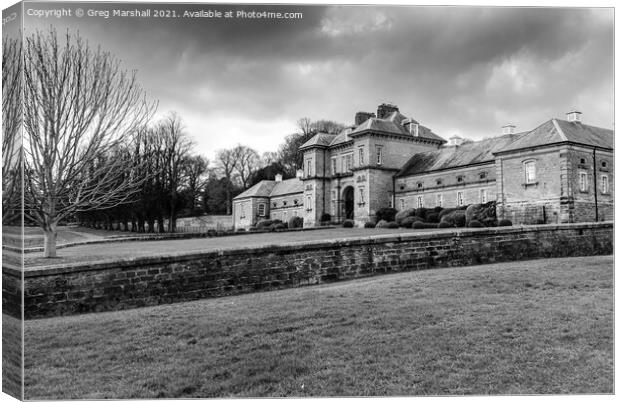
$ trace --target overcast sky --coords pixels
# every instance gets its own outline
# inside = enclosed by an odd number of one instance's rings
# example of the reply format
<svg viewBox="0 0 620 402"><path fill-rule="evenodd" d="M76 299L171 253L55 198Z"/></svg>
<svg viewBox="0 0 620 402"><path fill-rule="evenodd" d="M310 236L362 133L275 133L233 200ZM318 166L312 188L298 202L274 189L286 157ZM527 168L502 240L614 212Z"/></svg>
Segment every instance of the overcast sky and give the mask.
<svg viewBox="0 0 620 402"><path fill-rule="evenodd" d="M300 20L209 19L132 19L91 17L39 18L25 16L25 25L31 27L53 24L59 28L78 29L91 43L112 51L128 69L137 69L141 83L152 98L159 100L159 114L174 110L180 114L188 132L199 144L197 151L212 158L216 150L243 143L263 152L276 150L285 135L295 132L298 118L325 119L351 124L356 111L376 111L377 105L388 100L398 105L402 113L415 119L446 139L455 134L476 139L500 134L500 127L510 121L519 131L532 129L552 117L563 118L568 109L579 108L585 123L613 129L613 13L611 9L340 6L282 6L174 5L174 10L263 10L304 13ZM121 6L89 3L82 8L105 10ZM25 8L48 9L53 7L47 4L26 3ZM122 8L149 8L147 2ZM76 9L77 3L67 3L66 7Z"/></svg>

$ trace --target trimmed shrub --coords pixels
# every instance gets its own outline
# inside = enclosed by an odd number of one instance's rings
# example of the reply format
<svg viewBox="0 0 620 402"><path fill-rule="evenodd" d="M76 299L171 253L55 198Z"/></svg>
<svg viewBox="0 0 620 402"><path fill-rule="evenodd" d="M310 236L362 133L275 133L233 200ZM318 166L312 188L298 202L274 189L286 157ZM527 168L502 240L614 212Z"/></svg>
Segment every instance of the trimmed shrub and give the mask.
<svg viewBox="0 0 620 402"><path fill-rule="evenodd" d="M414 223L417 222L421 222L423 221L422 218L415 216L410 216L404 219L403 219L400 226L406 228L411 228Z"/></svg>
<svg viewBox="0 0 620 402"><path fill-rule="evenodd" d="M498 224L496 218L486 218L481 222L487 227L496 227Z"/></svg>
<svg viewBox="0 0 620 402"><path fill-rule="evenodd" d="M437 227L440 228L449 228L454 227L454 225L446 221L442 220L438 225Z"/></svg>
<svg viewBox="0 0 620 402"><path fill-rule="evenodd" d="M236 232L246 232L246 229L244 228L238 228L237 227Z"/></svg>
<svg viewBox="0 0 620 402"><path fill-rule="evenodd" d="M498 222L498 226L512 226L512 222L510 220L506 219L503 219Z"/></svg>
<svg viewBox="0 0 620 402"><path fill-rule="evenodd" d="M387 228L388 226L388 222L385 220L380 220L376 225L375 227L378 228Z"/></svg>
<svg viewBox="0 0 620 402"><path fill-rule="evenodd" d="M264 221L260 221L256 224L256 228L267 228L271 226L274 222L271 220L262 220Z"/></svg>
<svg viewBox="0 0 620 402"><path fill-rule="evenodd" d="M485 227L480 221L476 220L471 220L467 226L471 228L480 228Z"/></svg>
<svg viewBox="0 0 620 402"><path fill-rule="evenodd" d="M287 225L285 223L281 222L273 225L273 227L276 231L277 230L287 229Z"/></svg>
<svg viewBox="0 0 620 402"><path fill-rule="evenodd" d="M437 206L433 208L433 212L439 214L443 209L442 207L438 206Z"/></svg>
<svg viewBox="0 0 620 402"><path fill-rule="evenodd" d="M441 218L440 223L445 222L451 226L460 227L466 227L466 216L465 211L459 210L455 210L446 214Z"/></svg>
<svg viewBox="0 0 620 402"><path fill-rule="evenodd" d="M370 221L366 222L365 221L364 228L375 228L376 224Z"/></svg>
<svg viewBox="0 0 620 402"><path fill-rule="evenodd" d="M437 228L439 224L435 223L430 223L419 221L417 221L413 223L412 228L415 229L435 228Z"/></svg>
<svg viewBox="0 0 620 402"><path fill-rule="evenodd" d="M422 220L426 220L427 215L429 211L429 209L425 208L417 208L415 211L415 216L422 218Z"/></svg>
<svg viewBox="0 0 620 402"><path fill-rule="evenodd" d="M439 223L440 219L439 218L439 214L435 212L430 212L432 213L428 213L426 217L426 222L431 223Z"/></svg>
<svg viewBox="0 0 620 402"><path fill-rule="evenodd" d="M395 220L395 216L397 212L396 209L392 208L380 208L376 213L376 217L378 221L383 220L388 221L386 222L391 222Z"/></svg>
<svg viewBox="0 0 620 402"><path fill-rule="evenodd" d="M440 220L440 222L443 217L444 216L458 209L454 208L447 208L440 211L438 216Z"/></svg>
<svg viewBox="0 0 620 402"><path fill-rule="evenodd" d="M404 219L415 215L415 209L404 209L406 210L399 211L395 216L395 221L399 226L403 226L402 222L403 222ZM405 226L403 227L407 227L409 226Z"/></svg>
<svg viewBox="0 0 620 402"><path fill-rule="evenodd" d="M327 222L331 221L331 215L328 213L323 213L320 218L320 222Z"/></svg>
<svg viewBox="0 0 620 402"><path fill-rule="evenodd" d="M354 226L354 221L350 220L345 220L343 223L343 227L346 228L353 228Z"/></svg>
<svg viewBox="0 0 620 402"><path fill-rule="evenodd" d="M397 229L399 228L398 224L395 223L397 222L388 222L387 224L387 228L392 229Z"/></svg>
<svg viewBox="0 0 620 402"><path fill-rule="evenodd" d="M303 226L303 218L298 216L293 216L295 217L291 217L288 222L288 228L291 229L298 228L302 228Z"/></svg>

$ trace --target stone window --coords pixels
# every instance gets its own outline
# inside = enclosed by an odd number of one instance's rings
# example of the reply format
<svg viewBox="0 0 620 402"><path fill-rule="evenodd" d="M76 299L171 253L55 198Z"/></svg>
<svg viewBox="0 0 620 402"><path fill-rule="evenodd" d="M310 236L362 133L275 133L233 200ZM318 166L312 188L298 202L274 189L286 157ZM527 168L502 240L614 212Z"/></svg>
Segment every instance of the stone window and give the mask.
<svg viewBox="0 0 620 402"><path fill-rule="evenodd" d="M400 209L403 210L405 209L405 200L401 198L400 201Z"/></svg>
<svg viewBox="0 0 620 402"><path fill-rule="evenodd" d="M443 202L443 198L442 194L437 194L436 199L436 206L438 207L442 207Z"/></svg>
<svg viewBox="0 0 620 402"><path fill-rule="evenodd" d="M586 161L583 157L582 159L581 157L580 162L582 165L586 163Z"/></svg>
<svg viewBox="0 0 620 402"><path fill-rule="evenodd" d="M364 162L364 147L362 146L360 146L358 150L359 154L359 166L363 166Z"/></svg>
<svg viewBox="0 0 620 402"><path fill-rule="evenodd" d="M346 162L346 156L343 155L341 158L341 172L343 173L347 171Z"/></svg>
<svg viewBox="0 0 620 402"><path fill-rule="evenodd" d="M607 163L606 161L602 161L601 164L602 167L605 168L607 167Z"/></svg>
<svg viewBox="0 0 620 402"><path fill-rule="evenodd" d="M582 171L580 172L579 173L579 187L581 192L587 192L588 190L588 186L587 173L583 171Z"/></svg>
<svg viewBox="0 0 620 402"><path fill-rule="evenodd" d="M417 199L417 207L419 208L423 208L424 206L423 200L423 196L418 196Z"/></svg>
<svg viewBox="0 0 620 402"><path fill-rule="evenodd" d="M287 222L288 218L288 211L284 211L283 216L283 221L286 222Z"/></svg>
<svg viewBox="0 0 620 402"><path fill-rule="evenodd" d="M240 210L240 219L244 219L245 217L245 204L241 204L240 207L241 207Z"/></svg>
<svg viewBox="0 0 620 402"><path fill-rule="evenodd" d="M602 175L601 178L601 193L606 194L608 193L609 189L609 180L607 175Z"/></svg>
<svg viewBox="0 0 620 402"><path fill-rule="evenodd" d="M283 201L283 206L286 206L287 205L287 201Z"/></svg>
<svg viewBox="0 0 620 402"><path fill-rule="evenodd" d="M364 198L364 187L360 187L359 190L359 198L358 205L361 205L365 203Z"/></svg>
<svg viewBox="0 0 620 402"><path fill-rule="evenodd" d="M423 188L423 182L418 182L417 184L417 188Z"/></svg>
<svg viewBox="0 0 620 402"><path fill-rule="evenodd" d="M403 183L402 185L401 183L400 188L401 191L405 189L405 185Z"/></svg>
<svg viewBox="0 0 620 402"><path fill-rule="evenodd" d="M346 172L351 171L353 163L353 156L352 154L348 154L347 156L346 154Z"/></svg>
<svg viewBox="0 0 620 402"><path fill-rule="evenodd" d="M382 165L383 163L383 147L378 145L376 147L376 164L378 165Z"/></svg>
<svg viewBox="0 0 620 402"><path fill-rule="evenodd" d="M308 159L306 162L307 165L306 166L307 170L306 168L307 177L311 177L312 175L312 159Z"/></svg>
<svg viewBox="0 0 620 402"><path fill-rule="evenodd" d="M481 180L483 180L487 178L487 172L481 172L479 176Z"/></svg>
<svg viewBox="0 0 620 402"><path fill-rule="evenodd" d="M487 202L487 194L486 189L480 189L480 203L484 204L485 203Z"/></svg>
<svg viewBox="0 0 620 402"><path fill-rule="evenodd" d="M463 206L464 204L464 199L463 192L457 192L457 206Z"/></svg>
<svg viewBox="0 0 620 402"><path fill-rule="evenodd" d="M525 163L524 161L525 182L527 184L535 183L536 181L536 165L535 161L526 161Z"/></svg>
<svg viewBox="0 0 620 402"><path fill-rule="evenodd" d="M275 201L273 204L274 209L275 208L277 207L277 203Z"/></svg>
<svg viewBox="0 0 620 402"><path fill-rule="evenodd" d="M258 205L258 215L262 217L266 216L265 215L266 208L266 204L262 203Z"/></svg>
<svg viewBox="0 0 620 402"><path fill-rule="evenodd" d="M458 176L457 178L457 182L460 183L464 181L464 177L462 176Z"/></svg>
<svg viewBox="0 0 620 402"><path fill-rule="evenodd" d="M440 185L444 184L443 183L442 179L437 179L436 181L436 185L440 186Z"/></svg>
<svg viewBox="0 0 620 402"><path fill-rule="evenodd" d="M308 211L312 211L312 199L311 195L307 195L306 203L307 201L306 210Z"/></svg>
<svg viewBox="0 0 620 402"><path fill-rule="evenodd" d="M337 160L336 158L332 158L332 175L336 175L337 173Z"/></svg>
<svg viewBox="0 0 620 402"><path fill-rule="evenodd" d="M294 205L298 205L298 201L296 198L294 201Z"/></svg>
<svg viewBox="0 0 620 402"><path fill-rule="evenodd" d="M332 199L331 203L331 207L332 215L336 216L336 201Z"/></svg>

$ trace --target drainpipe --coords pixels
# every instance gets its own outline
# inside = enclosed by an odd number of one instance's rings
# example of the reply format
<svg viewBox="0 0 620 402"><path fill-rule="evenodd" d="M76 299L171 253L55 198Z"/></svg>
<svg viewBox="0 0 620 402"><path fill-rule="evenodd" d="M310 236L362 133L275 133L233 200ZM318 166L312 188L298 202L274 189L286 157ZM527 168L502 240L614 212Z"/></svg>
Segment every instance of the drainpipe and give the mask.
<svg viewBox="0 0 620 402"><path fill-rule="evenodd" d="M326 153L324 149L323 152L323 169L322 186L323 190L322 201L322 210L321 215L325 213L326 209L325 204L326 196L325 191L326 183ZM319 215L319 221L321 217Z"/></svg>
<svg viewBox="0 0 620 402"><path fill-rule="evenodd" d="M395 191L396 187L395 185L396 175L393 175L392 178L392 205L395 210L396 206L396 196Z"/></svg>
<svg viewBox="0 0 620 402"><path fill-rule="evenodd" d="M597 184L597 175L596 152L596 148L593 148L593 167L594 172L593 174L594 188L594 192L595 214L595 221L599 222L598 221L598 205Z"/></svg>

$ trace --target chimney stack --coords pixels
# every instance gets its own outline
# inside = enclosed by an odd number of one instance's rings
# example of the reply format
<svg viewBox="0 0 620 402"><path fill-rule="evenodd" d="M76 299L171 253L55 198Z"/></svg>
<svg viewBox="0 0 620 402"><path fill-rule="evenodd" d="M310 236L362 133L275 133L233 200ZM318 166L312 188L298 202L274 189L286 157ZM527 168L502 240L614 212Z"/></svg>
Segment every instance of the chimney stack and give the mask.
<svg viewBox="0 0 620 402"><path fill-rule="evenodd" d="M457 135L455 135L449 138L448 146L460 146L464 141L465 140L461 137Z"/></svg>
<svg viewBox="0 0 620 402"><path fill-rule="evenodd" d="M377 113L377 118L384 119L394 112L398 112L399 110L397 106L393 104L389 103L382 103L382 104L378 106Z"/></svg>
<svg viewBox="0 0 620 402"><path fill-rule="evenodd" d="M275 175L275 182L282 182L282 178L283 178L282 174L279 173Z"/></svg>
<svg viewBox="0 0 620 402"><path fill-rule="evenodd" d="M405 129L411 134L415 137L419 137L419 123L411 118L407 118L402 121L402 124Z"/></svg>
<svg viewBox="0 0 620 402"><path fill-rule="evenodd" d="M512 124L508 124L502 127L502 133L503 135L510 134L514 134L516 126Z"/></svg>
<svg viewBox="0 0 620 402"><path fill-rule="evenodd" d="M581 121L581 114L583 114L575 109L572 110L566 114L567 119L569 122L573 122L580 123Z"/></svg>
<svg viewBox="0 0 620 402"><path fill-rule="evenodd" d="M359 126L370 118L375 117L375 113L364 112L360 112L362 111L356 113L355 118L355 126Z"/></svg>

